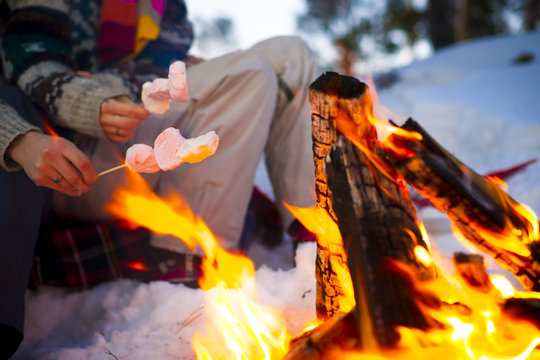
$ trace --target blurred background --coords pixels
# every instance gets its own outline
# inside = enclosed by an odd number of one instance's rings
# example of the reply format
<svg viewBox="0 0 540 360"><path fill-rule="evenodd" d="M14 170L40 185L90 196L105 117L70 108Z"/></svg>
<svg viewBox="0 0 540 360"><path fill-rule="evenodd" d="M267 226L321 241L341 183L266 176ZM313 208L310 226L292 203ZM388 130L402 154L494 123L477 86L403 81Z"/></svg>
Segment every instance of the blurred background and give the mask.
<svg viewBox="0 0 540 360"><path fill-rule="evenodd" d="M187 0L189 15L195 27L196 37L193 53L207 59L240 48L246 48L258 41L276 35L297 35L303 37L317 54L324 69L336 71L353 76L373 75L406 65L413 61L429 57L433 52L446 46L476 38L502 34L515 34L537 30L540 26L540 0L271 0L230 0L225 2L220 0Z"/></svg>

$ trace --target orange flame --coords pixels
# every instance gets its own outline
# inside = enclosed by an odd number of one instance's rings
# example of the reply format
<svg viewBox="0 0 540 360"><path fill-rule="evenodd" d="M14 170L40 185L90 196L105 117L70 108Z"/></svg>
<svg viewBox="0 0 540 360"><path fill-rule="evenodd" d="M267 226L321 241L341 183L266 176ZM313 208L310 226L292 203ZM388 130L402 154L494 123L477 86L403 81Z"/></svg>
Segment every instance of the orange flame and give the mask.
<svg viewBox="0 0 540 360"><path fill-rule="evenodd" d="M495 185L502 189L506 191L507 190L507 186L506 182L499 177L497 176L489 175L487 175L484 177Z"/></svg>
<svg viewBox="0 0 540 360"><path fill-rule="evenodd" d="M330 249L331 252L337 254L343 247L343 243L340 231L336 223L325 210L319 207L305 208L300 208L284 203L284 205L308 230L316 235L319 246ZM345 263L332 263L333 270L340 275L342 289L344 296L338 299L338 307L339 311L346 312L350 311L356 304L351 276L348 268Z"/></svg>
<svg viewBox="0 0 540 360"><path fill-rule="evenodd" d="M115 192L112 202L107 205L107 210L119 217L126 218L157 233L174 235L183 241L192 249L201 248L205 254L202 266L204 277L199 281L209 302L206 306L213 326L208 328L206 334L198 333L194 336L193 345L198 359L281 359L287 352L287 342L290 337L283 324L277 321L281 316L273 310L254 302L254 267L249 260L239 255L230 253L220 248L217 241L203 221L197 217L176 196L164 201L152 192L140 177L131 177L137 192L119 189ZM540 330L530 322L516 319L502 312L501 305L508 297L540 297L537 293L516 291L504 277L490 276L494 288L486 294L472 289L460 278L443 273L430 283L420 282L416 284L420 290L435 293L443 304L436 309L420 304L422 310L438 321L441 326L429 331L400 327L401 340L396 349L375 354L352 352L331 355L325 354L326 358L377 360L396 358L403 359L428 359L521 360L539 357ZM338 226L325 210L319 208L301 209L284 204L298 220L329 247L343 245ZM384 145L402 157L409 157L413 153L394 141L420 140L419 134L402 130L370 116L370 121L393 136L388 136ZM519 203L514 209L528 221L526 233L513 231L515 238L521 240L526 235L528 240L518 245L510 245L511 251L524 256L528 253L527 242L538 241L538 222L530 209ZM354 126L343 115L337 117L336 127L369 156L373 151L366 140L358 135ZM341 311L349 311L355 304L352 284L348 268L338 270L346 285L348 296L340 306ZM424 227L420 228L429 251L419 246L414 249L416 257L425 264L431 264L434 260L429 253L437 250L429 241ZM375 160L374 165L391 179L386 163ZM499 243L507 240L495 238L491 240Z"/></svg>
<svg viewBox="0 0 540 360"><path fill-rule="evenodd" d="M254 264L247 258L238 254L233 254L222 249L205 223L191 212L188 206L177 196L172 196L167 199L162 199L152 192L142 177L137 173L130 171L127 189L117 189L113 195L112 200L106 205L105 210L114 215L150 229L159 234L166 234L175 236L183 241L193 250L200 247L204 253L201 267L204 275L199 279L199 286L204 290L207 301L206 307L214 326L207 329L211 337L199 333L194 337L193 344L198 359L275 359L283 357L287 350L289 335L285 327L280 321L281 315L254 302Z"/></svg>
<svg viewBox="0 0 540 360"><path fill-rule="evenodd" d="M501 305L507 297L519 297L520 292L517 292L506 278L500 275L490 277L494 287L489 293L485 294L474 290L466 285L460 278L445 273L430 283L415 282L419 292L429 292L437 294L443 305L438 309L419 304L423 311L442 325L427 331L412 328L398 327L400 338L399 344L393 350L381 350L376 353L366 353L362 351L337 352L328 357L351 360L361 360L370 359L374 360L403 359L412 360L416 359L465 360L514 360L537 359L540 353L537 348L540 344L540 332L537 326L527 321L518 319L502 311ZM540 294L528 292L521 295L526 298L538 298Z"/></svg>
<svg viewBox="0 0 540 360"><path fill-rule="evenodd" d="M57 132L53 129L49 121L45 118L43 118L42 121L43 125L45 129L49 134L55 138L58 138L59 136Z"/></svg>
<svg viewBox="0 0 540 360"><path fill-rule="evenodd" d="M496 232L486 228L474 221L469 221L469 226L478 234L489 243L496 247L506 250L517 255L514 261L520 262L519 256L524 257L530 256L531 252L528 246L531 243L540 240L538 221L534 211L524 204L506 204L509 208L509 212L514 212L522 218L523 222L523 229L518 229L509 219L501 232ZM455 228L454 232L458 237L459 229Z"/></svg>
<svg viewBox="0 0 540 360"><path fill-rule="evenodd" d="M131 269L138 271L147 271L149 270L144 261L140 260L137 260L133 261L125 263L126 266Z"/></svg>

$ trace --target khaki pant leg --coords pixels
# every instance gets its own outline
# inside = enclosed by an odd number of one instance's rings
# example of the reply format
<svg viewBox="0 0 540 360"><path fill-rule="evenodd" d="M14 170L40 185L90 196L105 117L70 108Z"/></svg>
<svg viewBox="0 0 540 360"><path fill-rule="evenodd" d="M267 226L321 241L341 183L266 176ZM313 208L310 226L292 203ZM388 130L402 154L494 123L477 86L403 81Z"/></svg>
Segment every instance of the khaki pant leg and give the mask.
<svg viewBox="0 0 540 360"><path fill-rule="evenodd" d="M297 37L274 37L259 43L250 48L248 52L257 56L270 65L278 77L278 82L280 89L275 113L265 151L265 158L269 176L273 185L276 203L280 213L285 231L294 218L281 203L285 202L298 207L314 207L316 202L315 191L315 177L313 160L311 122L309 99L309 86L320 74L315 57L304 41Z"/></svg>

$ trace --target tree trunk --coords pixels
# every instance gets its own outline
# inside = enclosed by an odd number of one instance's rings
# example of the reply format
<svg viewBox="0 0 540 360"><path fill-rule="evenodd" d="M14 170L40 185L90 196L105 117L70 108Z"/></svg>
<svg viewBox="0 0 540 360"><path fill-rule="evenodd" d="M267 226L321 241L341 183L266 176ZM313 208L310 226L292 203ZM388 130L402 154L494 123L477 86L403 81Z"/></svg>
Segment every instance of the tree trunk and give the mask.
<svg viewBox="0 0 540 360"><path fill-rule="evenodd" d="M526 31L534 31L537 27L537 23L540 19L540 0L525 0L524 19L524 27Z"/></svg>
<svg viewBox="0 0 540 360"><path fill-rule="evenodd" d="M454 43L455 42L454 33L454 16L455 10L454 1L450 0L429 0L428 8L426 15L429 26L429 34L432 45L436 50Z"/></svg>
<svg viewBox="0 0 540 360"><path fill-rule="evenodd" d="M456 7L454 21L454 38L456 42L463 42L469 38L468 31L468 23L470 7L470 0L456 0Z"/></svg>

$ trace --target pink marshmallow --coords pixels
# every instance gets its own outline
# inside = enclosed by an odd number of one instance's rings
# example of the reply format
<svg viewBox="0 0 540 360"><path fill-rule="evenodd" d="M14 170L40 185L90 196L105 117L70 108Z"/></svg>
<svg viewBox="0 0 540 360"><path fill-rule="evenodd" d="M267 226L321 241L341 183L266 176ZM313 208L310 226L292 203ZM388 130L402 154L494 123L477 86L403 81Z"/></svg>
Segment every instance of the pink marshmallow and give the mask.
<svg viewBox="0 0 540 360"><path fill-rule="evenodd" d="M219 137L213 130L203 135L195 138L188 139L183 143L182 143L176 155L179 158L184 162L191 163L195 163L199 162L212 155L216 152L219 141Z"/></svg>
<svg viewBox="0 0 540 360"><path fill-rule="evenodd" d="M154 156L159 167L163 170L171 170L183 163L182 159L176 156L179 149L183 142L185 142L185 138L181 135L179 130L175 128L169 127L159 134L154 143Z"/></svg>
<svg viewBox="0 0 540 360"><path fill-rule="evenodd" d="M169 90L168 80L163 78L156 78L156 79L152 81L151 86L148 93L148 96L157 100L163 100L170 99Z"/></svg>
<svg viewBox="0 0 540 360"><path fill-rule="evenodd" d="M169 68L168 81L168 87L170 96L174 101L181 102L188 102L188 95L186 75L186 70L185 63L181 61L176 61L171 64Z"/></svg>
<svg viewBox="0 0 540 360"><path fill-rule="evenodd" d="M158 165L154 156L154 151L152 147L145 144L135 144L128 149L126 153L126 157L125 162L128 167L138 172L148 173L152 173L156 172L161 169Z"/></svg>
<svg viewBox="0 0 540 360"><path fill-rule="evenodd" d="M169 109L171 98L169 93L169 89L168 80L163 78L158 78L153 81L144 83L142 87L142 91L141 98L143 103L148 111L152 113L156 113L161 114L165 112Z"/></svg>

